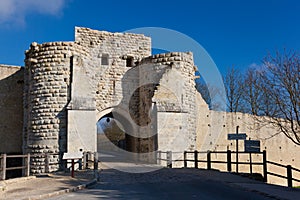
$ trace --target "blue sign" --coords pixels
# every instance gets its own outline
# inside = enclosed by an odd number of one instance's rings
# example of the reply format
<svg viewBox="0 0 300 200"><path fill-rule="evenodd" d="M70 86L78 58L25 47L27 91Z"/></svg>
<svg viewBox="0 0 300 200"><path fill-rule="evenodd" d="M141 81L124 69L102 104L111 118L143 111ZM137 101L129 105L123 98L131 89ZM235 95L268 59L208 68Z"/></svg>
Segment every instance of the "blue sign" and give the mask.
<svg viewBox="0 0 300 200"><path fill-rule="evenodd" d="M228 140L245 140L247 136L246 133L240 133L238 134L234 133L232 134L228 134Z"/></svg>
<svg viewBox="0 0 300 200"><path fill-rule="evenodd" d="M260 152L260 141L258 140L245 140L244 142L245 152Z"/></svg>

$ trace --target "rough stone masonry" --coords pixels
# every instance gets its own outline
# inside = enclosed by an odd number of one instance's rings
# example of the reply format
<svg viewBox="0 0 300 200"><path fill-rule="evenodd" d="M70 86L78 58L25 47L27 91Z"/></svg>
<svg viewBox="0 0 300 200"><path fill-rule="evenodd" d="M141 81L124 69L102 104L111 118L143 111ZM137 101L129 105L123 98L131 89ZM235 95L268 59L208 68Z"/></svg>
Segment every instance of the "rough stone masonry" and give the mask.
<svg viewBox="0 0 300 200"><path fill-rule="evenodd" d="M151 56L151 39L140 34L118 33L112 33L76 27L75 32L75 42L54 42L39 44L33 42L26 52L24 83L24 104L23 151L30 153L48 153L49 171L58 170L63 153L67 152L90 151L97 151L97 145L96 122L102 117L110 113L123 124L127 134L126 141L126 150L137 153L153 152L161 146L171 146L174 139L170 134L175 129L180 129L181 134L185 135L189 142L188 149L194 149L196 142L195 90L193 57L191 53L182 53L176 52ZM44 157L33 158L33 172L44 172L45 161ZM143 133L143 137L138 136Z"/></svg>
<svg viewBox="0 0 300 200"><path fill-rule="evenodd" d="M96 122L105 117L112 117L122 124L125 134L125 143L123 147L125 151L142 155L139 159L150 161L154 159L156 150L181 152L185 150L217 150L222 151L235 150L235 144L227 139L227 134L235 131L236 126L240 126L240 131L247 133L248 138L261 141L261 150L267 150L268 159L275 162L300 168L299 155L299 147L290 142L283 134L272 135L278 131L269 124L259 124L248 114L211 111L195 88L195 69L192 53L173 52L155 55L151 55L151 39L141 34L121 33L113 33L75 27L75 41L69 42L51 42L40 44L33 42L25 53L25 67L0 65L0 153L31 153L40 155L32 157L32 173L50 172L64 167L62 160L63 154L84 151L98 151L105 146L101 143L104 137L97 137ZM271 177L268 182L285 184L284 180ZM241 167L240 172L248 172L248 167ZM281 171L270 166L268 169L277 172ZM219 154L211 159L222 159ZM260 157L255 157L252 161L258 161ZM244 149L241 141L239 149ZM50 168L45 168L46 162Z"/></svg>

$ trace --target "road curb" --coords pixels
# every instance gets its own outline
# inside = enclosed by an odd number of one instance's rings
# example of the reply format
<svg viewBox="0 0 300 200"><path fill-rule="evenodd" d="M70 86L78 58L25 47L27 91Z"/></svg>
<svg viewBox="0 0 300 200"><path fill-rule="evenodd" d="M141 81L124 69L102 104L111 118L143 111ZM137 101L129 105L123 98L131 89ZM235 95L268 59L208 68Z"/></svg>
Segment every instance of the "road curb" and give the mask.
<svg viewBox="0 0 300 200"><path fill-rule="evenodd" d="M87 183L70 188L57 191L45 194L32 196L31 197L27 197L22 200L39 200L56 196L61 195L66 193L75 192L79 190L82 190L93 185L97 183L97 179L93 179L93 180Z"/></svg>

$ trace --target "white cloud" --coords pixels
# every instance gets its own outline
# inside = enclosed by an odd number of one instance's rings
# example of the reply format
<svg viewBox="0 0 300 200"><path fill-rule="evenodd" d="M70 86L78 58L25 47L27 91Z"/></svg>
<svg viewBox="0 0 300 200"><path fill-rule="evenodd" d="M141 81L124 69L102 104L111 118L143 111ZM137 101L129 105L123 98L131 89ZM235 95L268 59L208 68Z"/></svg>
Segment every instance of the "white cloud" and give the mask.
<svg viewBox="0 0 300 200"><path fill-rule="evenodd" d="M65 0L0 0L0 22L1 24L6 23L6 24L15 23L21 24L25 23L25 19L26 15L32 13L36 13L50 15L56 15L60 14L64 6L65 2Z"/></svg>
<svg viewBox="0 0 300 200"><path fill-rule="evenodd" d="M264 72L266 70L266 66L262 63L261 64L253 63L248 66L249 69L253 69L259 72Z"/></svg>
<svg viewBox="0 0 300 200"><path fill-rule="evenodd" d="M256 63L252 63L247 67L251 68L256 69L261 67L262 66Z"/></svg>

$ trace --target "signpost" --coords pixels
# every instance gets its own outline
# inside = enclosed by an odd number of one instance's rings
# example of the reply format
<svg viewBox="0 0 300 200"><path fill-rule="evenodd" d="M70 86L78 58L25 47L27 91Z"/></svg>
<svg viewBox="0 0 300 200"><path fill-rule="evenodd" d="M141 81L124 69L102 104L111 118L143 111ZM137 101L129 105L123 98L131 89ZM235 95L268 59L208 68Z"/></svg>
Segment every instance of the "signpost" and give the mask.
<svg viewBox="0 0 300 200"><path fill-rule="evenodd" d="M250 164L250 174L252 174L252 157L251 153L261 152L260 151L260 141L258 140L245 140L244 143L244 150L245 152L249 152Z"/></svg>
<svg viewBox="0 0 300 200"><path fill-rule="evenodd" d="M238 173L238 140L245 140L247 136L246 133L240 133L240 135L238 131L239 127L238 125L236 128L236 133L234 133L228 134L228 140L236 140L236 173Z"/></svg>
<svg viewBox="0 0 300 200"><path fill-rule="evenodd" d="M71 160L71 176L73 179L74 175L74 167L75 163L74 160L81 159L82 159L83 155L83 153L81 152L67 152L69 153L64 153L63 158L65 160Z"/></svg>
<svg viewBox="0 0 300 200"><path fill-rule="evenodd" d="M241 134L234 133L230 133L232 134L228 134L228 140L245 140L247 135L245 134L247 133L239 133Z"/></svg>
<svg viewBox="0 0 300 200"><path fill-rule="evenodd" d="M247 135L245 134L247 133L240 133L238 132L239 126L237 126L236 129L236 133L229 133L228 136L228 140L236 140L236 173L238 173L238 140L244 140L244 151L249 153L250 157L250 172L252 175L252 157L251 153L255 153L260 152L260 141L258 140L246 140Z"/></svg>

